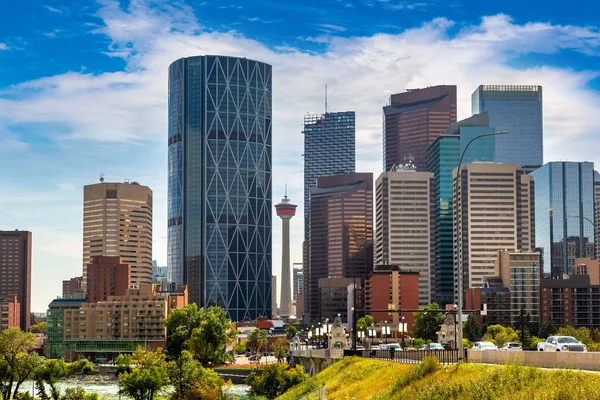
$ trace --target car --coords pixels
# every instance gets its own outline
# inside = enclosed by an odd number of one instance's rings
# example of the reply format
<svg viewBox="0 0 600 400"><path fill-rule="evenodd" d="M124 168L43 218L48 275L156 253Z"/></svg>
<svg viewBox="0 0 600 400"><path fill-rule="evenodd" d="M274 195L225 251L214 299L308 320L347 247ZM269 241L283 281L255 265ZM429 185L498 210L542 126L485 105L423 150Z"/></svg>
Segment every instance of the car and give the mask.
<svg viewBox="0 0 600 400"><path fill-rule="evenodd" d="M443 343L442 346L445 350L451 350L452 348L451 344L449 343Z"/></svg>
<svg viewBox="0 0 600 400"><path fill-rule="evenodd" d="M521 345L519 343L509 342L507 343L497 349L500 351L521 351L523 350Z"/></svg>
<svg viewBox="0 0 600 400"><path fill-rule="evenodd" d="M474 346L472 348L473 350L488 351L497 351L498 347L496 345L491 342L481 341L477 341L479 342L475 342Z"/></svg>
<svg viewBox="0 0 600 400"><path fill-rule="evenodd" d="M401 345L398 343L390 343L392 344L387 344L386 347L387 350L392 350L392 349L397 351L401 351L402 349Z"/></svg>
<svg viewBox="0 0 600 400"><path fill-rule="evenodd" d="M546 351L569 352L587 352L587 348L585 344L582 343L575 338L571 336L549 336L545 342L538 343L537 348L538 351Z"/></svg>
<svg viewBox="0 0 600 400"><path fill-rule="evenodd" d="M373 351L375 351L380 350L380 346L378 345L374 345L373 347L372 345L370 349Z"/></svg>
<svg viewBox="0 0 600 400"><path fill-rule="evenodd" d="M364 346L356 346L356 351L363 351L365 350Z"/></svg>
<svg viewBox="0 0 600 400"><path fill-rule="evenodd" d="M406 350L404 351L416 351L418 350L412 347L408 347L404 349Z"/></svg>
<svg viewBox="0 0 600 400"><path fill-rule="evenodd" d="M421 349L422 350L445 350L443 346L441 344L435 343L427 343L429 344L425 344Z"/></svg>

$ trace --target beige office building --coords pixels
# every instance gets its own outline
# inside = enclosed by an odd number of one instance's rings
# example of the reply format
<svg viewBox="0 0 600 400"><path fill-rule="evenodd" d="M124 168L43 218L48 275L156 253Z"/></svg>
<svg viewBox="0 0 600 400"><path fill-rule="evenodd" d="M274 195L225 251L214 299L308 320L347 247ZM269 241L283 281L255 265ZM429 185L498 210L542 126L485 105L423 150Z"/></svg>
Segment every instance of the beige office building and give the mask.
<svg viewBox="0 0 600 400"><path fill-rule="evenodd" d="M120 256L123 263L131 265L131 279L130 286L136 286L142 283L152 283L152 191L149 187L140 185L136 182L128 183L110 183L102 182L85 186L84 191L83 240L83 287L87 292L87 265L91 263L91 257L98 256Z"/></svg>
<svg viewBox="0 0 600 400"><path fill-rule="evenodd" d="M382 173L376 181L376 220L375 249L374 253L375 265L397 265L404 271L419 272L419 306L425 306L431 302L432 294L432 277L431 273L433 252L431 225L432 206L431 191L434 174L426 172L418 172L410 165L394 168L389 172Z"/></svg>
<svg viewBox="0 0 600 400"><path fill-rule="evenodd" d="M462 165L457 197L454 213L454 249L455 265L457 265L458 249L456 245L456 235L462 235L463 288L483 287L484 276L493 276L495 272L494 264L499 250L514 251L532 251L534 247L533 194L533 178L523 172L518 165L495 163L472 163ZM456 168L455 171L455 191L456 189Z"/></svg>

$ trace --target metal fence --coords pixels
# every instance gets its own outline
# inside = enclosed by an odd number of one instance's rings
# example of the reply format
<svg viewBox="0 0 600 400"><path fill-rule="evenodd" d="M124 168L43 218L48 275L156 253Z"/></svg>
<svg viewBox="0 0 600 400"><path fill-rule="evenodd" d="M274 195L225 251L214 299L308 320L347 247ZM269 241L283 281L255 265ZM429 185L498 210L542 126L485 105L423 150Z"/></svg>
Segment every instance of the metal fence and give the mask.
<svg viewBox="0 0 600 400"><path fill-rule="evenodd" d="M357 351L356 355L361 357L368 358L406 363L410 364L415 363L419 363L426 357L436 357L442 364L451 364L458 363L461 359L459 356L459 350L455 349L447 350L425 350L405 351L391 350L369 350ZM466 361L466 351L465 355L462 359Z"/></svg>
<svg viewBox="0 0 600 400"><path fill-rule="evenodd" d="M326 385L322 385L322 386L298 397L297 396L295 400L326 400L325 393L326 395L325 386Z"/></svg>

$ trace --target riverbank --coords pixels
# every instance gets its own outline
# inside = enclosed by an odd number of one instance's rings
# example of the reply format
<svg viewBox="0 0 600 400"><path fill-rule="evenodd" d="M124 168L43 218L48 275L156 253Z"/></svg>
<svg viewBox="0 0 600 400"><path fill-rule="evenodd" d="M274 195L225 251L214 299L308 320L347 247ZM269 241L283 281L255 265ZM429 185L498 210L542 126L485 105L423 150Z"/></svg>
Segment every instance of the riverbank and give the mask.
<svg viewBox="0 0 600 400"><path fill-rule="evenodd" d="M548 370L512 365L503 366L474 364L442 365L430 360L420 364L410 365L354 357L343 359L279 397L278 400L292 400L325 384L327 399L366 400L370 399L389 400L411 399L418 400L448 399L475 400L487 399L526 400L564 399L577 400L600 399L600 393L597 389L600 385L600 374L580 371L564 370Z"/></svg>

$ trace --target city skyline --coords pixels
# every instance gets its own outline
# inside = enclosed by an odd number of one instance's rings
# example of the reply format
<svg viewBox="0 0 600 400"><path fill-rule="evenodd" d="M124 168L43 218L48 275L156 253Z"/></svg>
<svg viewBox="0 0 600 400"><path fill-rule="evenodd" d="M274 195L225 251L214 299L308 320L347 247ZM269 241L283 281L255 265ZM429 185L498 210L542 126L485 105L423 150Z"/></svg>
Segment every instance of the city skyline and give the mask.
<svg viewBox="0 0 600 400"><path fill-rule="evenodd" d="M439 84L456 84L458 89L458 120L470 116L470 94L481 84L527 84L544 86L544 160L598 161L594 149L596 125L592 113L600 104L599 83L592 63L598 50L598 31L584 26L594 22L585 16L546 11L533 17L508 4L504 10L515 20L492 9L475 9L469 15L437 6L429 10L386 11L419 17L397 28L353 28L351 22L358 14L340 14L332 21L317 14L307 21L311 26L289 28L297 37L302 32L303 39L270 41L257 34L256 24L271 29L280 23L268 24L260 20L271 18L264 9L231 8L227 12L246 22L235 29L210 26L211 15L225 12L210 4L193 10L152 6L142 2L128 10L112 3L85 2L88 9L57 1L51 3L31 2L32 12L21 11L19 5L2 17L7 19L0 29L0 59L5 69L0 80L0 168L11 171L0 186L3 193L11 193L0 200L0 230L28 230L33 233L32 310L41 312L60 291L62 280L81 274L82 186L96 180L103 171L111 182L132 178L154 189L154 259L166 266L166 113L167 66L182 56L219 53L252 58L274 65L273 198L280 199L287 180L290 196L298 202L302 195L302 115L323 109L323 85L329 82L329 104L332 110L356 110L357 171L381 172L381 107L392 92ZM302 261L303 224L300 217L292 226L291 262ZM273 226L273 273L279 276L280 228L275 220ZM68 49L69 37L77 37L85 49L67 56L61 48ZM45 20L39 31L22 32L30 17ZM86 28L83 32L65 22L65 15L75 15ZM33 55L50 60L41 67L26 61ZM365 67L364 57L371 58L373 49L378 50L378 62ZM340 8L357 13L367 5ZM382 18L379 23L396 22L393 16ZM578 26L568 25L571 20L578 20ZM385 3L371 6L383 9ZM224 22L214 17L215 25Z"/></svg>

